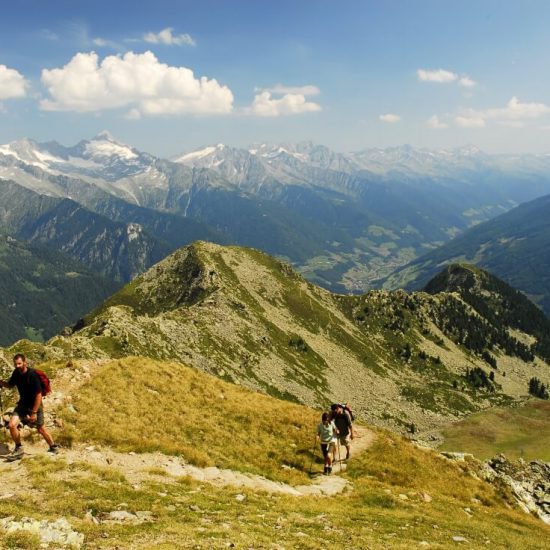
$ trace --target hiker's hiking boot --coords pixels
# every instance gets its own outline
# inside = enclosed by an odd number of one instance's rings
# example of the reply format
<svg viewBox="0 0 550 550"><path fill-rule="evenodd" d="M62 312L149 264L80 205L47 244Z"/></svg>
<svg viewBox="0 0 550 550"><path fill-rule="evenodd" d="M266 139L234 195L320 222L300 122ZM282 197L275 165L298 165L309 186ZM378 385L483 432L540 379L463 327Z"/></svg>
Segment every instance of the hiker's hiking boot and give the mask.
<svg viewBox="0 0 550 550"><path fill-rule="evenodd" d="M17 445L7 456L6 454L5 460L9 462L21 459L22 458L24 453L23 449L21 445Z"/></svg>
<svg viewBox="0 0 550 550"><path fill-rule="evenodd" d="M52 444L54 445L50 446L47 452L51 454L56 454L59 452L60 448L61 447L57 444Z"/></svg>
<svg viewBox="0 0 550 550"><path fill-rule="evenodd" d="M326 466L324 468L324 475L328 475L329 473L329 468L330 467Z"/></svg>

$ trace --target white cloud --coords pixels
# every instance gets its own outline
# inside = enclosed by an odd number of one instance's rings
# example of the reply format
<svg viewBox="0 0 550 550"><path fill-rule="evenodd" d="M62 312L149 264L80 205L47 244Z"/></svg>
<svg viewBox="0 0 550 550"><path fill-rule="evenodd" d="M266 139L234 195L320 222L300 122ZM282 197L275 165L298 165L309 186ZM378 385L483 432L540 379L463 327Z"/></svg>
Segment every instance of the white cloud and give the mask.
<svg viewBox="0 0 550 550"><path fill-rule="evenodd" d="M266 91L273 94L300 94L305 96L310 95L318 95L321 93L319 88L313 85L297 86L286 86L281 84L277 84L270 88L257 89L258 92Z"/></svg>
<svg viewBox="0 0 550 550"><path fill-rule="evenodd" d="M434 115L428 119L426 123L427 126L434 129L443 129L448 128L448 124L441 121L439 119L437 115Z"/></svg>
<svg viewBox="0 0 550 550"><path fill-rule="evenodd" d="M256 95L250 108L245 110L250 114L265 117L275 117L287 115L301 114L307 112L321 111L321 106L314 102L307 101L304 94L294 93L286 93L280 98L276 99L272 98L271 92L267 91L263 91Z"/></svg>
<svg viewBox="0 0 550 550"><path fill-rule="evenodd" d="M481 116L456 116L455 119L456 124L461 127L466 128L482 128L486 126L485 119Z"/></svg>
<svg viewBox="0 0 550 550"><path fill-rule="evenodd" d="M143 35L143 40L148 43L170 45L181 45L196 46L196 42L189 34L185 33L177 35L173 35L173 28L169 27L157 33L150 32Z"/></svg>
<svg viewBox="0 0 550 550"><path fill-rule="evenodd" d="M480 128L485 127L488 122L493 122L499 125L514 128L523 128L528 121L540 118L550 114L550 106L543 103L529 102L531 103L522 103L514 96L510 100L505 107L496 108L492 108L482 111L477 111L472 109L464 110L455 119L456 124L461 127L468 128Z"/></svg>
<svg viewBox="0 0 550 550"><path fill-rule="evenodd" d="M489 109L485 115L488 118L504 120L516 120L533 119L538 118L546 114L550 113L550 106L543 103L521 103L514 95L504 108Z"/></svg>
<svg viewBox="0 0 550 550"><path fill-rule="evenodd" d="M421 81L444 83L456 81L458 78L457 74L443 69L431 70L418 69L417 72L418 79Z"/></svg>
<svg viewBox="0 0 550 550"><path fill-rule="evenodd" d="M474 80L467 76L463 76L458 80L459 85L467 88L471 88L475 86L476 86L476 82Z"/></svg>
<svg viewBox="0 0 550 550"><path fill-rule="evenodd" d="M379 116L379 120L380 120L387 123L391 123L391 124L399 122L402 118L400 116L395 114L387 113L388 114L383 114Z"/></svg>
<svg viewBox="0 0 550 550"><path fill-rule="evenodd" d="M233 94L227 86L220 85L216 80L205 77L196 78L192 70L185 67L169 66L160 62L152 52L148 51L142 54L128 52L122 56L106 56L100 64L98 56L95 52L77 54L63 67L42 71L42 83L46 86L51 97L40 102L41 109L48 111L65 111L92 112L125 107L131 107L132 118L136 118L136 111L141 115L191 114L219 114L232 112Z"/></svg>
<svg viewBox="0 0 550 550"><path fill-rule="evenodd" d="M0 100L26 97L26 91L29 85L28 81L15 69L9 68L5 65L0 65Z"/></svg>

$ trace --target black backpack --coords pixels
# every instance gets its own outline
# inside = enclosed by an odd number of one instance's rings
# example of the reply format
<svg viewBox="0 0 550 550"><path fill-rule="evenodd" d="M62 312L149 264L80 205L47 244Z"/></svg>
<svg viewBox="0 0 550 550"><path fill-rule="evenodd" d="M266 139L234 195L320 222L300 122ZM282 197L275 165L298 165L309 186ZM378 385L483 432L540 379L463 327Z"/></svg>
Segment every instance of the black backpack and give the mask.
<svg viewBox="0 0 550 550"><path fill-rule="evenodd" d="M352 409L350 408L349 404L345 403L336 403L331 405L331 411L335 411L337 407L342 407L344 411L349 417L352 423L355 419Z"/></svg>

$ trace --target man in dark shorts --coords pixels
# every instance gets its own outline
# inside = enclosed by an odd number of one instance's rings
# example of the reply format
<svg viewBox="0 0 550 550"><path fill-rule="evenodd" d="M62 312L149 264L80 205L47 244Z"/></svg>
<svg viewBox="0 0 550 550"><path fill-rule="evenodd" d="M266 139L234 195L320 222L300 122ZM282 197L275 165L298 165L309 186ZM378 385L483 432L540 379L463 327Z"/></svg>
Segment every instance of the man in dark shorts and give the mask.
<svg viewBox="0 0 550 550"><path fill-rule="evenodd" d="M335 404L331 406L332 414L332 419L339 433L338 438L339 444L346 447L346 455L345 460L350 459L351 441L354 438L352 421L350 415L346 412L341 404Z"/></svg>
<svg viewBox="0 0 550 550"><path fill-rule="evenodd" d="M49 452L55 454L58 449L51 436L44 426L44 416L42 400L42 386L38 374L32 369L28 367L24 354L16 354L13 359L15 368L9 380L5 381L0 380L0 387L17 387L20 398L10 419L9 424L10 435L15 443L15 448L9 455L15 459L23 455L23 449L21 443L21 436L19 428L20 423L36 429L49 445Z"/></svg>

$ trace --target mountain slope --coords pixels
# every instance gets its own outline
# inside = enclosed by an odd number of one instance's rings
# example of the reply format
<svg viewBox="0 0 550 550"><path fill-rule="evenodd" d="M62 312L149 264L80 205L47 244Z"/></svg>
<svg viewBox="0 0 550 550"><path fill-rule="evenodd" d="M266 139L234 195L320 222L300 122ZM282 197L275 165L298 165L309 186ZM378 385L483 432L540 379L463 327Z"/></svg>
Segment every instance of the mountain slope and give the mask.
<svg viewBox="0 0 550 550"><path fill-rule="evenodd" d="M524 292L543 308L546 313L550 314L550 194L524 204L500 216L468 230L465 234L417 259L389 276L384 282L384 287L389 288L403 287L411 289L423 287L427 282L443 265L458 261L473 263L489 271Z"/></svg>
<svg viewBox="0 0 550 550"><path fill-rule="evenodd" d="M82 265L63 255L39 245L31 245L0 234L0 325L3 329L0 333L0 345L7 345L22 338L47 339L63 329L66 325L71 325L88 310L94 307L114 291L119 285L93 274Z"/></svg>
<svg viewBox="0 0 550 550"><path fill-rule="evenodd" d="M401 429L412 424L423 430L429 430L477 409L527 394L528 379L534 376L545 379L548 367L540 358L535 358L537 336L514 329L513 334L483 315L481 308L473 307L455 291L435 294L373 291L363 296L336 296L305 281L287 265L255 250L199 243L180 249L123 288L78 324L72 337L55 337L42 352L49 356L120 357L131 355L180 360L205 371L265 392L314 405L344 399L353 402L360 416ZM477 367L495 379L486 390L471 384L466 372ZM488 365L487 354L496 358L496 370ZM457 333L458 320L466 326Z"/></svg>
<svg viewBox="0 0 550 550"><path fill-rule="evenodd" d="M106 217L94 213L72 200L45 196L26 189L11 181L0 180L0 229L17 238L34 243L40 243L65 254L85 265L90 269L108 278L120 281L128 281L168 254L172 250L170 246L149 234L138 223L124 223L114 222Z"/></svg>
<svg viewBox="0 0 550 550"><path fill-rule="evenodd" d="M355 454L342 474L336 465L333 476L308 479L311 468L316 475L322 468L319 449L311 443L320 412L247 391L176 363L130 358L98 364L93 361L73 361L69 366L53 363L40 365L53 377L55 394L45 410L64 420L64 428L55 427L55 436L73 444L56 456L44 456L43 447L26 440L27 457L17 464L0 463L3 488L0 548L38 548L41 542L35 534L66 534L54 543L60 547L70 532L74 545L81 541L83 548L246 548L256 547L318 548L324 546L351 548L409 548L429 544L442 549L461 542L476 547L543 549L550 530L544 523L518 509L509 491L480 480L482 465L473 460L452 461L383 430L376 430L376 439L367 452ZM334 496L306 493L320 484L328 488L334 483L349 489ZM283 493L284 484L268 484L271 479L301 484L303 493ZM189 407L183 399L174 406L177 389L190 398ZM268 477L261 482L248 474L256 471ZM38 528L31 534L23 526ZM42 491L38 507L35 495Z"/></svg>

